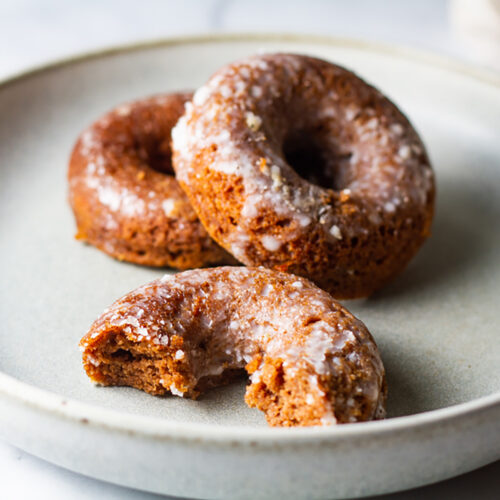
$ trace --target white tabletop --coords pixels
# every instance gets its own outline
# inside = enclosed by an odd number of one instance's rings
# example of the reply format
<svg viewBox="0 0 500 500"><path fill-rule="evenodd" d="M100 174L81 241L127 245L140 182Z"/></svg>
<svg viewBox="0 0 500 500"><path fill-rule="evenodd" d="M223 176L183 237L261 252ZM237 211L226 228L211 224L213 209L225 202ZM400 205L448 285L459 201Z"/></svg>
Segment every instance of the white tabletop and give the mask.
<svg viewBox="0 0 500 500"><path fill-rule="evenodd" d="M282 1L260 0L141 0L0 0L0 78L58 58L110 45L177 35L207 32L233 32L237 31L292 32L346 36L400 44L431 50L479 64L486 65L487 61L453 30L449 21L449 9L446 0L422 0L415 2L392 0L377 2L370 0L335 1L319 0L288 0ZM57 467L0 441L0 497L7 499L70 499L74 500L105 499L151 499L160 497L97 481ZM395 500L446 498L496 500L500 495L500 461L473 472L435 485L383 497Z"/></svg>

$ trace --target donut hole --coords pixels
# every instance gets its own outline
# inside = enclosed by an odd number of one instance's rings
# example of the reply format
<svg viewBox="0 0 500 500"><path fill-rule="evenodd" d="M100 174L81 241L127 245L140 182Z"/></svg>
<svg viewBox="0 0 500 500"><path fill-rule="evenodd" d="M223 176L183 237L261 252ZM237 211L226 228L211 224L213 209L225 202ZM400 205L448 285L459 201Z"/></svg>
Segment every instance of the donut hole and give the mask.
<svg viewBox="0 0 500 500"><path fill-rule="evenodd" d="M207 351L208 347L207 343L205 339L203 339L198 342L198 349L199 349L203 351Z"/></svg>
<svg viewBox="0 0 500 500"><path fill-rule="evenodd" d="M352 153L341 153L326 132L317 127L311 130L301 129L291 131L285 138L283 145L283 155L287 162L301 178L317 186L338 191L344 188L347 183L344 175L346 171L345 163L349 161Z"/></svg>
<svg viewBox="0 0 500 500"><path fill-rule="evenodd" d="M174 170L172 166L172 152L169 144L164 141L157 141L147 145L145 149L146 153L146 162L150 168L158 172L169 175L174 175Z"/></svg>

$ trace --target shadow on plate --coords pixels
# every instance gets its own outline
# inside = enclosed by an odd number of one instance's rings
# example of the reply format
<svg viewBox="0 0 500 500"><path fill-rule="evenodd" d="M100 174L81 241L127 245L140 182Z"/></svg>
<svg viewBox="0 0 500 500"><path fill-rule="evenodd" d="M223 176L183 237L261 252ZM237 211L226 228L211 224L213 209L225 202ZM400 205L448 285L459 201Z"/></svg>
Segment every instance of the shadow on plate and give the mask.
<svg viewBox="0 0 500 500"><path fill-rule="evenodd" d="M491 208L482 204L473 190L466 186L445 184L438 186L437 201L437 207L431 236L406 270L391 283L371 297L365 302L372 303L399 298L403 295L426 292L433 288L449 288L451 283L462 276L466 271L470 270L491 247L487 231L481 228L489 229L497 227L498 222L497 216Z"/></svg>
<svg viewBox="0 0 500 500"><path fill-rule="evenodd" d="M401 341L395 331L394 334L386 337L392 339L388 342L378 342L386 371L388 389L387 410L387 418L391 418L416 414L442 407L442 386L441 381L440 366L432 367L428 360L423 359L416 354L401 353L401 349L397 349L391 344ZM375 338L378 338L375 331Z"/></svg>

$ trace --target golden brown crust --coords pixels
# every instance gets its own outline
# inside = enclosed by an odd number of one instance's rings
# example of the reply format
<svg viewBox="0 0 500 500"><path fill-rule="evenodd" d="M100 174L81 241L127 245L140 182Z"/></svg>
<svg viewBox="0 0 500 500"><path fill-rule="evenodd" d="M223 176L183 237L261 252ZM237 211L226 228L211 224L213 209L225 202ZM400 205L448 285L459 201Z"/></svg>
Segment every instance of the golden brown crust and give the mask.
<svg viewBox="0 0 500 500"><path fill-rule="evenodd" d="M157 395L172 393L180 396L195 397L208 388L226 383L246 369L250 377L245 399L248 405L263 410L270 425L288 426L327 425L384 418L386 390L384 370L376 344L365 326L328 294L303 278L263 268L222 267L196 270L166 276L128 294L116 302L97 319L81 342L85 370L91 379L103 385L129 385Z"/></svg>
<svg viewBox="0 0 500 500"><path fill-rule="evenodd" d="M382 94L349 71L319 59L291 54L275 54L251 57L221 69L197 92L173 131L174 167L178 179L210 235L245 265L262 265L307 277L338 298L354 298L371 294L403 269L429 235L434 207L434 177L424 146L406 117Z"/></svg>
<svg viewBox="0 0 500 500"><path fill-rule="evenodd" d="M185 102L191 97L191 93L178 93L148 98L120 106L103 116L81 134L71 156L68 173L70 202L77 222L77 238L88 242L117 259L150 266L167 266L183 269L225 262L232 263L233 259L209 237L174 177L171 165L170 132L184 109Z"/></svg>

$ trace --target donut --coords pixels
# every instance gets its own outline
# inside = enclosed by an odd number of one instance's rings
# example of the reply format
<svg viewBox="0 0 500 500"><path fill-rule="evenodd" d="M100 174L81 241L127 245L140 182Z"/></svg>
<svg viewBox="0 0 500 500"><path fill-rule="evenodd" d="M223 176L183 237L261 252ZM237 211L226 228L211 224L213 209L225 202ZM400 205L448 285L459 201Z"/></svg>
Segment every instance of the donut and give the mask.
<svg viewBox="0 0 500 500"><path fill-rule="evenodd" d="M376 344L366 327L327 293L304 278L265 268L220 267L188 271L166 276L141 287L119 299L96 320L81 341L84 367L89 378L98 384L131 386L155 395L170 394L194 398L209 388L227 383L246 370L250 376L245 398L247 404L263 411L269 424L273 426L306 426L356 422L383 418L385 414L386 387L384 369Z"/></svg>
<svg viewBox="0 0 500 500"><path fill-rule="evenodd" d="M368 296L402 271L429 235L434 208L434 176L424 145L408 120L393 103L350 71L317 58L291 54L270 54L250 57L220 69L196 93L173 131L173 164L177 178L209 234L241 262L250 266L260 265L307 277L337 298L354 298Z"/></svg>
<svg viewBox="0 0 500 500"><path fill-rule="evenodd" d="M188 92L153 97L122 105L103 116L81 134L72 152L68 168L69 198L77 224L77 239L86 241L113 257L133 263L159 267L168 266L181 269L219 263L236 262L209 237L190 205L186 196L174 178L171 163L170 133L177 120L184 110L184 103L192 96Z"/></svg>

